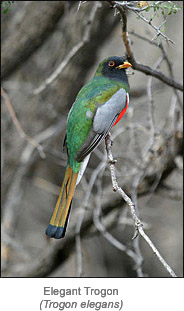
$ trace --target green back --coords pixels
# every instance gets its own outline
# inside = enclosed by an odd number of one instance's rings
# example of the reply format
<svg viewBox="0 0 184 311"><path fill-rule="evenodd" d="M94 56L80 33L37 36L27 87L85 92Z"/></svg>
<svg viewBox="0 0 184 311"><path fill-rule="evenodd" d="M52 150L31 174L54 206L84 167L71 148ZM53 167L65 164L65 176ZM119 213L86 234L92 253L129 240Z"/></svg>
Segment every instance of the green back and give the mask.
<svg viewBox="0 0 184 311"><path fill-rule="evenodd" d="M86 139L91 128L92 124L93 117L96 109L105 102L111 98L113 94L119 90L120 88L124 88L128 93L128 85L120 81L113 80L100 75L95 75L93 79L80 90L72 107L68 117L67 126L67 141L68 157L68 161L70 165L76 173L79 171L81 164L76 161L75 158L78 151ZM87 118L86 113L87 111L91 111L91 118Z"/></svg>

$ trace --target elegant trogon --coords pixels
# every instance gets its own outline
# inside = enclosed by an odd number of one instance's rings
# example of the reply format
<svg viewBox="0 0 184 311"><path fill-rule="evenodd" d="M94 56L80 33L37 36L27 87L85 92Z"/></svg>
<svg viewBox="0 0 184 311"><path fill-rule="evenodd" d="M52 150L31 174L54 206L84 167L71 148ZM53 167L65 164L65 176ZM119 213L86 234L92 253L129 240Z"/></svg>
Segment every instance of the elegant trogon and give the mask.
<svg viewBox="0 0 184 311"><path fill-rule="evenodd" d="M91 153L107 135L110 130L122 117L125 113L128 106L129 96L128 97L129 87L128 79L125 70L132 65L122 57L113 56L106 59L100 63L94 76L91 81L82 87L77 96L75 101L70 110L67 121L67 129L64 141L64 146L66 146L68 158L65 175L57 203L51 219L46 231L46 234L50 237L58 239L64 237L71 208L71 203L75 188L82 176L86 167Z"/></svg>

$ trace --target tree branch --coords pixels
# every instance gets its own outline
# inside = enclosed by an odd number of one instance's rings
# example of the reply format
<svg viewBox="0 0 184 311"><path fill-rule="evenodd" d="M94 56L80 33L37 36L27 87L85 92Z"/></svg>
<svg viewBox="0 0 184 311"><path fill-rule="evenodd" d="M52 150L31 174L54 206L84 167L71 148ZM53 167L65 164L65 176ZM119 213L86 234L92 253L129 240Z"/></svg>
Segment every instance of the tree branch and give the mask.
<svg viewBox="0 0 184 311"><path fill-rule="evenodd" d="M123 40L126 50L128 59L132 65L132 68L136 70L140 71L148 75L151 75L156 78L170 86L171 86L178 90L183 91L183 85L171 78L170 78L161 72L157 70L151 68L151 67L137 63L134 57L130 47L129 41L127 35L127 21L125 8L124 10L121 5L117 4L116 1L107 1L111 3L112 7L113 7L117 8L120 13L121 14L123 27L122 28L122 36Z"/></svg>
<svg viewBox="0 0 184 311"><path fill-rule="evenodd" d="M132 67L136 70L140 71L148 75L151 75L156 78L170 86L181 91L183 91L183 85L173 79L170 78L161 72L157 70L155 70L148 66L137 63L134 58L133 59L131 54L130 59L131 64L132 62Z"/></svg>
<svg viewBox="0 0 184 311"><path fill-rule="evenodd" d="M119 250L126 253L127 255L128 256L134 261L138 277L143 277L143 274L141 269L140 269L142 261L142 258L140 261L140 256L136 253L130 249L125 245L121 242L119 241L110 234L100 220L101 206L101 202L100 202L102 194L102 177L105 166L104 167L100 173L101 176L99 176L98 181L97 187L98 191L96 197L95 195L96 207L94 208L93 215L93 220L96 227L105 239L111 244Z"/></svg>
<svg viewBox="0 0 184 311"><path fill-rule="evenodd" d="M111 147L111 142L110 135L109 133L106 137L105 141L106 143L106 147L109 164L111 175L113 190L114 191L118 192L122 197L129 207L134 221L135 229L136 230L133 239L137 237L139 233L147 243L164 267L172 277L177 277L175 273L172 269L167 263L162 256L148 236L144 233L143 226L140 219L137 214L135 209L135 205L118 184L117 181L115 171L115 161L112 154Z"/></svg>
<svg viewBox="0 0 184 311"><path fill-rule="evenodd" d="M19 132L20 136L24 138L27 142L34 146L38 151L40 155L40 157L44 159L46 157L44 152L43 149L43 148L40 144L25 133L20 124L20 123L17 118L14 111L8 96L2 87L1 88L1 96L2 96L4 100L8 110L11 116L13 122L16 127L18 132Z"/></svg>
<svg viewBox="0 0 184 311"><path fill-rule="evenodd" d="M57 24L64 12L65 5L66 5L65 1L53 1L52 3L48 1L41 2L37 1L38 2L30 2L22 19L21 23L16 26L15 30L4 42L2 49L2 63L1 72L2 78L9 76L12 72L25 62L32 53L45 41Z"/></svg>
<svg viewBox="0 0 184 311"><path fill-rule="evenodd" d="M7 198L4 205L3 214L2 227L3 233L11 239L14 237L14 232L16 228L17 220L19 219L20 213L22 206L20 203L23 197L23 186L24 178L26 174L31 166L38 158L38 154L32 152L35 150L33 145L28 144L24 149L20 158L20 164L17 169L7 194ZM60 133L63 128L63 124L60 120L58 123L48 128L37 135L36 135L35 139L40 142L47 141L49 144L49 138L53 138L54 135L59 132ZM2 266L6 268L9 257L9 245L6 245L6 241L2 241L2 249L4 253L3 261Z"/></svg>
<svg viewBox="0 0 184 311"><path fill-rule="evenodd" d="M101 7L101 3L97 2L95 2L95 4L92 9L87 22L86 25L84 34L81 40L75 45L56 69L39 87L34 90L33 91L34 96L35 95L40 93L58 77L71 60L82 47L89 41L91 30L91 25L95 17L97 10Z"/></svg>

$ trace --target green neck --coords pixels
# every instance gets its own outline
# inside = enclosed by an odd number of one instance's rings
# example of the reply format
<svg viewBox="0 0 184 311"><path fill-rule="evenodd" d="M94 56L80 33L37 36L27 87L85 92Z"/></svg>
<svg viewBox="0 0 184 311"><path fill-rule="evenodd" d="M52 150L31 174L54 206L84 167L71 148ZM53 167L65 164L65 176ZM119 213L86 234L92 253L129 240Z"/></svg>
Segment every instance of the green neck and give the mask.
<svg viewBox="0 0 184 311"><path fill-rule="evenodd" d="M110 83L114 85L115 84L120 85L120 87L123 87L128 93L129 91L129 86L128 79L126 74L125 69L120 69L115 73L117 74L107 72L101 68L99 67L94 77L95 78L100 77L101 79L104 78L104 81L108 81Z"/></svg>

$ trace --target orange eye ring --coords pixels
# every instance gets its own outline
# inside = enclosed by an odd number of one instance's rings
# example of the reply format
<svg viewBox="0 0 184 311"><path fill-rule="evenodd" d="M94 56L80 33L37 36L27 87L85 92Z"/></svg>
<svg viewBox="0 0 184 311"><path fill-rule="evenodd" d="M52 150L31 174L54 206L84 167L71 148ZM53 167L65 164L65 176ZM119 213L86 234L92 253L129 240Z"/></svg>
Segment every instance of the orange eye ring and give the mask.
<svg viewBox="0 0 184 311"><path fill-rule="evenodd" d="M115 62L111 60L110 60L108 64L108 66L112 67L115 66Z"/></svg>

